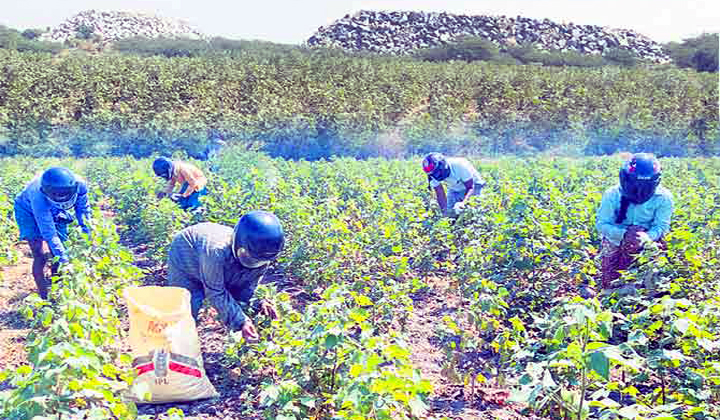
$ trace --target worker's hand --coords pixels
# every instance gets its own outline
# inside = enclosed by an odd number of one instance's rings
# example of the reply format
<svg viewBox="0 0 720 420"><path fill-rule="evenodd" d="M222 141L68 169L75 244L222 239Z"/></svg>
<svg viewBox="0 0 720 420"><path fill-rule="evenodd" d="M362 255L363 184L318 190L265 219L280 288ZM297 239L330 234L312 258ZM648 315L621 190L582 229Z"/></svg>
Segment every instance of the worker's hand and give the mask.
<svg viewBox="0 0 720 420"><path fill-rule="evenodd" d="M274 306L269 302L265 300L262 300L260 304L260 312L266 316L274 320L279 318L276 310Z"/></svg>
<svg viewBox="0 0 720 420"><path fill-rule="evenodd" d="M259 336L251 320L250 319L246 319L241 329L242 335L246 340L254 341L258 340Z"/></svg>
<svg viewBox="0 0 720 420"><path fill-rule="evenodd" d="M166 193L161 191L162 192L157 192L156 196L158 199L162 199L163 198L167 195Z"/></svg>
<svg viewBox="0 0 720 420"><path fill-rule="evenodd" d="M459 212L464 208L465 204L464 202L458 202L454 204L453 209L455 212Z"/></svg>
<svg viewBox="0 0 720 420"><path fill-rule="evenodd" d="M645 231L644 227L633 225L627 228L621 243L621 247L623 251L629 254L635 254L641 251L642 247L642 244L640 240L639 233Z"/></svg>
<svg viewBox="0 0 720 420"><path fill-rule="evenodd" d="M175 202L179 201L182 197L183 196L179 193L174 193L170 195L170 199Z"/></svg>
<svg viewBox="0 0 720 420"><path fill-rule="evenodd" d="M638 240L641 244L644 244L652 242L652 240L647 233L648 232L642 231L638 231L636 235Z"/></svg>

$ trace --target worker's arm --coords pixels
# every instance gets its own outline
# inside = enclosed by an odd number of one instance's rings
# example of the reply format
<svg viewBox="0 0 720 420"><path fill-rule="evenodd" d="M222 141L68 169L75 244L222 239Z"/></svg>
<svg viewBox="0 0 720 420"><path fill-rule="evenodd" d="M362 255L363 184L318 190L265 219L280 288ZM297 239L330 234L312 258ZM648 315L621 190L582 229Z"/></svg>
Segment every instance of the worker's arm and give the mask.
<svg viewBox="0 0 720 420"><path fill-rule="evenodd" d="M601 204L596 216L596 227L601 236L607 239L612 243L619 246L624 237L626 230L625 226L615 223L616 214L616 210L619 206L619 193L616 189L612 189L605 192L602 197Z"/></svg>
<svg viewBox="0 0 720 420"><path fill-rule="evenodd" d="M673 201L671 196L662 196L661 199L660 205L656 210L654 219L647 233L651 240L656 241L669 232L670 228L671 218L673 211Z"/></svg>
<svg viewBox="0 0 720 420"><path fill-rule="evenodd" d="M468 198L474 194L475 187L474 183L474 179L471 177L470 179L464 182L464 185L466 189L466 192L464 197L462 201L465 202Z"/></svg>
<svg viewBox="0 0 720 420"><path fill-rule="evenodd" d="M444 212L447 210L447 199L446 195L445 190L442 184L438 184L438 185L434 187L438 204L441 210Z"/></svg>

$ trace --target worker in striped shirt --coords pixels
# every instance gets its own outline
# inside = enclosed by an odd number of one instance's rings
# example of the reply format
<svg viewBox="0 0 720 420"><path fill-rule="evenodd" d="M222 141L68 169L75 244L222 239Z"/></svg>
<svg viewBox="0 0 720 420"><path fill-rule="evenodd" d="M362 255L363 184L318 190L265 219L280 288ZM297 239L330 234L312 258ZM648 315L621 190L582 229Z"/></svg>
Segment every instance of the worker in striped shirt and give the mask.
<svg viewBox="0 0 720 420"><path fill-rule="evenodd" d="M201 206L200 197L207 194L206 186L207 179L199 168L187 162L175 161L162 157L157 159L153 163L153 169L156 175L168 181L166 188L158 194L158 198L168 197L179 204L182 209L187 210L197 209ZM176 183L181 185L179 193L173 193Z"/></svg>
<svg viewBox="0 0 720 420"><path fill-rule="evenodd" d="M233 331L241 331L243 336L248 339L258 339L257 332L251 320L245 312L258 284L267 270L267 266L282 251L284 244L284 234L280 222L274 214L262 211L251 211L241 217L234 228L219 224L206 222L187 227L176 234L171 243L168 255L168 285L188 289L191 294L191 308L193 317L197 320L201 306L206 298L217 311L221 320ZM276 318L277 314L275 310L269 303L262 301L259 309L269 317Z"/></svg>

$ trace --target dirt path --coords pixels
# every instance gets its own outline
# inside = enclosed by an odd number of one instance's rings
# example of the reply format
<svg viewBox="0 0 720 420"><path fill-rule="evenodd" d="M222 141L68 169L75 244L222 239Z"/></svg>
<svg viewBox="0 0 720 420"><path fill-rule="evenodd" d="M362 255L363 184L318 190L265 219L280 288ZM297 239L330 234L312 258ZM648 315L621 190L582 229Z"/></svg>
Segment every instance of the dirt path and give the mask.
<svg viewBox="0 0 720 420"><path fill-rule="evenodd" d="M27 247L19 246L20 256L15 265L0 268L0 370L17 367L26 362L25 339L29 331L28 324L24 319L20 312L24 298L36 290L31 271L31 259ZM0 389L3 389L3 384L0 384Z"/></svg>
<svg viewBox="0 0 720 420"><path fill-rule="evenodd" d="M449 380L442 374L442 368L446 358L442 341L437 333L438 326L442 325L444 316L448 315L452 316L460 305L460 298L445 278L431 278L427 280L430 287L414 296L414 311L407 324L407 334L412 351L411 358L414 364L421 372L423 377L431 381L435 392L430 398L430 405L434 416L445 417L457 420L473 420L510 419L527 420L528 417L521 415L512 407L500 406L491 401L487 401L482 398L483 393L478 390L472 402L469 393L469 388ZM499 390L487 388L488 395Z"/></svg>

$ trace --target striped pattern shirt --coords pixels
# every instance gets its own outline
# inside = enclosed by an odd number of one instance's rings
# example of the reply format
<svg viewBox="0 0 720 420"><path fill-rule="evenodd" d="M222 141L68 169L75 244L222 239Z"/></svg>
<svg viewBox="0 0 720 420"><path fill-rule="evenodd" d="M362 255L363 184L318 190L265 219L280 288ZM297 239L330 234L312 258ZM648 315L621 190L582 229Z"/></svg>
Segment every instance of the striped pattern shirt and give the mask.
<svg viewBox="0 0 720 420"><path fill-rule="evenodd" d="M232 246L233 228L218 224L206 222L187 227L176 234L172 241L169 252L169 264L184 273L188 278L200 281L204 288L205 296L217 310L223 322L232 330L239 330L247 317L240 304L248 305L258 284L266 270L267 266L252 269L242 266L232 254Z"/></svg>

